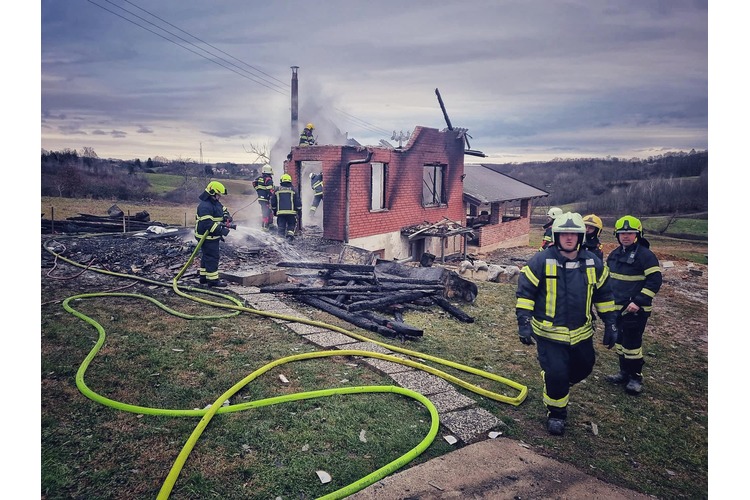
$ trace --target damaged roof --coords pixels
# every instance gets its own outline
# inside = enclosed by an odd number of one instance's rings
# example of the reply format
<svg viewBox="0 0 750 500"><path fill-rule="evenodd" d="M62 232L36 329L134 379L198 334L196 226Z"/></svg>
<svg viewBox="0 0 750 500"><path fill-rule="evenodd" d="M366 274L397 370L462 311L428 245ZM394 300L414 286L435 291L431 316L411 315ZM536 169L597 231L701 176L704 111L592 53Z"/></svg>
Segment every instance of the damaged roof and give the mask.
<svg viewBox="0 0 750 500"><path fill-rule="evenodd" d="M497 172L482 164L476 165L466 164L464 168L465 177L463 183L464 198L471 203L479 205L500 202L546 197L549 193L507 175Z"/></svg>

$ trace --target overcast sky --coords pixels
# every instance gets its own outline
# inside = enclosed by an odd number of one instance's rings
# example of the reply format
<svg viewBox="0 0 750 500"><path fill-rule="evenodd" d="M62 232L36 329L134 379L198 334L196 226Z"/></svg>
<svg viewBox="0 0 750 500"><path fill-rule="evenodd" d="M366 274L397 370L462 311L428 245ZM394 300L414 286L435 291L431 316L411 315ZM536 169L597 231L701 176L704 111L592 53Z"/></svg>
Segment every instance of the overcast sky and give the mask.
<svg viewBox="0 0 750 500"><path fill-rule="evenodd" d="M216 162L250 162L249 146L271 146L281 134L288 134L291 118L291 66L298 66L300 122L329 120L363 145L376 145L382 139L398 145L390 136L422 126L442 129L447 126L434 89L439 89L452 125L468 129L471 148L485 152L493 162L570 157L642 157L672 151L708 149L708 5L706 0L567 0L357 1L139 0L41 0L41 147L48 150L94 148L99 156L126 159L160 156Z"/></svg>

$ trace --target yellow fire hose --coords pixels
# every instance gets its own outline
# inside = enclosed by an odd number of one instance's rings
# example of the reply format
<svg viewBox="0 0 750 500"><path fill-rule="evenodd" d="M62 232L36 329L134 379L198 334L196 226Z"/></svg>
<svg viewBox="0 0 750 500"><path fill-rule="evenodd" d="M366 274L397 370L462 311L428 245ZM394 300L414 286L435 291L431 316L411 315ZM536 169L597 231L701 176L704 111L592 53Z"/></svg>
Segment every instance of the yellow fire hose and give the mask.
<svg viewBox="0 0 750 500"><path fill-rule="evenodd" d="M305 392L226 406L222 406L224 402L242 388L262 374L277 366L294 361L335 356L357 356L377 358L423 370L485 397L516 406L525 400L528 390L526 386L495 374L426 354L377 341L336 326L321 322L246 307L237 299L229 295L193 287L179 287L178 282L193 261L205 239L207 232L200 240L187 262L173 279L171 285L175 293L184 298L222 309L231 309L232 313L195 317L172 309L152 298L144 295L116 292L105 292L76 295L63 300L63 309L93 326L100 333L97 342L83 361L76 374L76 384L80 392L91 400L116 409L140 414L185 417L202 417L174 463L158 495L159 500L168 498L184 464L200 436L214 415L239 411L293 401L343 394L386 392L395 393L416 399L427 408L431 416L431 429L418 445L405 454L381 468L354 482L321 498L330 499L346 497L372 484L408 463L424 451L433 442L439 427L439 418L436 408L426 397L413 391L395 386L367 386L339 388ZM256 370L234 385L223 394L207 409L195 410L151 408L116 401L105 397L91 390L86 384L84 378L86 370L104 344L106 336L103 327L93 319L75 310L69 303L74 300L102 296L130 297L148 300L166 312L187 319L214 319L230 317L245 312L319 327L340 333L360 340L373 343L393 351L446 366L500 383L519 392L514 398L484 389L426 364L381 353L359 350L343 350L323 351L290 356L273 361ZM143 281L154 285L169 286L165 283L147 278L92 268L66 258L58 254L47 245L51 240L47 240L43 247L57 258L75 266L110 275ZM183 289L225 299L230 303L212 301L186 293Z"/></svg>

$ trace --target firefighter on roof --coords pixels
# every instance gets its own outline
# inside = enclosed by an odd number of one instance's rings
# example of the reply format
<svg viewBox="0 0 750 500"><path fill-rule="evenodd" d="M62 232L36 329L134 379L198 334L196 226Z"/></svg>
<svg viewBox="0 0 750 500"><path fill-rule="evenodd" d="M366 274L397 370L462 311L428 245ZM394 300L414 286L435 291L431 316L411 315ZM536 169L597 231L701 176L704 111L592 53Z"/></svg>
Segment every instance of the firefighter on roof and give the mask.
<svg viewBox="0 0 750 500"><path fill-rule="evenodd" d="M316 144L316 141L312 134L314 129L314 125L312 123L308 123L301 133L299 141L299 146L312 146Z"/></svg>

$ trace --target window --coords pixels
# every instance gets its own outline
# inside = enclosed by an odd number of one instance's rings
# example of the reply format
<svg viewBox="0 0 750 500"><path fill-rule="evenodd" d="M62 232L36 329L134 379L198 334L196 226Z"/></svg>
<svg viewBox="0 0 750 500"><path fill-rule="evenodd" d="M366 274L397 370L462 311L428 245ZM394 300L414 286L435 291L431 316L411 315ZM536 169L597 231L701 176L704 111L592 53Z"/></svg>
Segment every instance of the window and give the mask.
<svg viewBox="0 0 750 500"><path fill-rule="evenodd" d="M385 190L387 174L387 165L383 163L373 162L371 165L371 205L370 209L373 211L382 210L386 209L385 200Z"/></svg>
<svg viewBox="0 0 750 500"><path fill-rule="evenodd" d="M443 186L445 165L425 165L423 168L423 206L434 206L444 204L444 197Z"/></svg>

